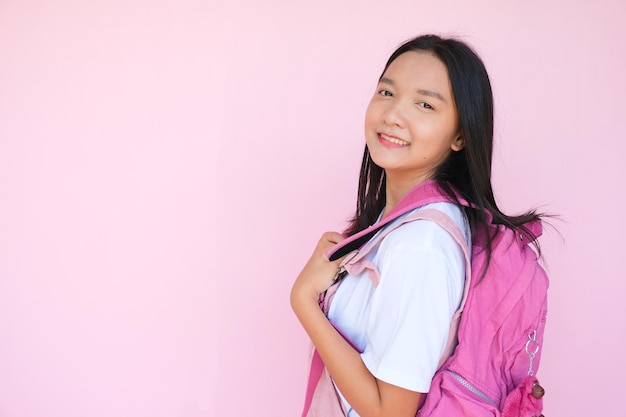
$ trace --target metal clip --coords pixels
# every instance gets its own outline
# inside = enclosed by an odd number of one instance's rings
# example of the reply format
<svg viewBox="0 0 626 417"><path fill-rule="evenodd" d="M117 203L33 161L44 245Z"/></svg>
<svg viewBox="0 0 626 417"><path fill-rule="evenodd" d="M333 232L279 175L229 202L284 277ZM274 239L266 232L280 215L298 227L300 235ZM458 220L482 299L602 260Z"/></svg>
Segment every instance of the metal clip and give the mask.
<svg viewBox="0 0 626 417"><path fill-rule="evenodd" d="M331 285L336 283L340 281L346 274L346 268L343 266L345 265L340 265L336 273Z"/></svg>
<svg viewBox="0 0 626 417"><path fill-rule="evenodd" d="M533 360L539 350L539 343L536 338L537 330L533 328L533 331L529 333L528 338L530 339L526 343L525 348L526 352L529 356L529 367L528 376L534 376L533 365Z"/></svg>

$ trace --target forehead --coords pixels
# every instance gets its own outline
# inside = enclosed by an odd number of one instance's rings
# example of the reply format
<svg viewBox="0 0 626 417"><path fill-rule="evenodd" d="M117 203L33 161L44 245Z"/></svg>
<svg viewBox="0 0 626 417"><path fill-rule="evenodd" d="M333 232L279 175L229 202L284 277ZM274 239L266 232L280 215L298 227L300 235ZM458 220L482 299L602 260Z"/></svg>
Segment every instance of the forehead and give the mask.
<svg viewBox="0 0 626 417"><path fill-rule="evenodd" d="M388 79L395 83L404 85L411 88L436 88L440 93L444 94L451 95L451 87L447 69L443 62L431 52L423 51L410 51L402 54L393 61L386 70L382 77Z"/></svg>

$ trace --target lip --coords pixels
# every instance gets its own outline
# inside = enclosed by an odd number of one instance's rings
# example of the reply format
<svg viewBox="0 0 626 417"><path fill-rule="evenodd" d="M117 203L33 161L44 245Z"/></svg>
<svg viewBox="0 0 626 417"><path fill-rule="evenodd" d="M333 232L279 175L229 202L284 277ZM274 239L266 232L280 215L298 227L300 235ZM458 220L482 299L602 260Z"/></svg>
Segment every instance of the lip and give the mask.
<svg viewBox="0 0 626 417"><path fill-rule="evenodd" d="M391 148L403 148L407 147L411 144L404 140L392 135L381 132L377 132L377 137L379 141L383 146ZM397 143L401 141L403 143Z"/></svg>

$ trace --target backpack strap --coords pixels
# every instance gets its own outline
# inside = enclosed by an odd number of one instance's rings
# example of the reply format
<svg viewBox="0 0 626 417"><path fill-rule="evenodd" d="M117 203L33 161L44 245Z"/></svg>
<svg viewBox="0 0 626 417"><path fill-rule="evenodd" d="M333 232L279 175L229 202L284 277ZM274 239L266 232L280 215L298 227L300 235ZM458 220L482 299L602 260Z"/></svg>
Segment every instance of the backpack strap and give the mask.
<svg viewBox="0 0 626 417"><path fill-rule="evenodd" d="M311 406L316 388L322 377L324 371L325 365L316 348L312 345L312 354L307 385L307 390L305 396L305 401L302 414L302 417L306 417ZM331 322L334 328L357 352L362 353L360 349Z"/></svg>
<svg viewBox="0 0 626 417"><path fill-rule="evenodd" d="M388 224L402 216L418 208L431 203L442 202L451 202L450 198L442 193L437 184L434 180L428 180L418 185L414 188L403 198L398 203L385 218L379 221L365 229L345 239L334 246L327 252L327 256L331 262L340 258L361 247L366 243ZM459 202L464 205L469 205L464 200L459 197Z"/></svg>
<svg viewBox="0 0 626 417"><path fill-rule="evenodd" d="M405 222L417 220L428 220L434 222L448 232L458 245L462 251L464 256L466 269L466 283L465 283L463 296L460 304L459 311L463 310L466 301L470 282L471 284L471 256L469 250L468 245L463 234L453 219L449 216L441 211L436 209L424 209L411 214L405 220Z"/></svg>
<svg viewBox="0 0 626 417"><path fill-rule="evenodd" d="M306 417L311 406L316 387L321 378L324 368L324 364L317 350L313 347L312 355L309 372L308 378L307 389L305 396L305 401L302 414L302 417Z"/></svg>
<svg viewBox="0 0 626 417"><path fill-rule="evenodd" d="M457 193L455 199L453 199L442 191L435 180L428 180L419 184L407 193L398 203L385 218L379 221L365 229L345 239L334 246L327 252L327 256L331 262L340 258L361 247L373 237L379 231L388 224L405 214L425 205L440 202L450 202L472 208L476 208L473 204L468 202ZM487 210L485 210L488 225L492 223L492 214Z"/></svg>
<svg viewBox="0 0 626 417"><path fill-rule="evenodd" d="M406 223L420 219L415 213L409 213L405 218L398 217L391 223L387 222L383 226L379 227L373 235L358 251L354 251L343 260L341 264L350 275L360 275L365 269L369 269L369 277L376 287L380 281L380 275L378 270L374 264L369 260L364 257L374 248L388 235L399 227Z"/></svg>
<svg viewBox="0 0 626 417"><path fill-rule="evenodd" d="M348 257L342 264L346 269L352 273L356 271L349 269L357 265L363 270L363 257L385 237L394 230L406 223L417 220L426 220L433 221L449 233L462 250L466 265L466 275L463 295L459 306L452 319L446 345L437 367L439 369L453 352L458 342L457 333L461 315L466 302L471 281L471 257L463 234L454 221L447 214L435 209L412 210L408 215L384 229L383 228L389 221L379 226L372 232L368 233L368 239L374 239L361 250ZM305 417L311 405L316 387L322 376L324 369L324 364L317 350L313 348L304 407L302 416ZM340 330L334 327L355 350L360 351ZM394 220L400 217L396 216Z"/></svg>
<svg viewBox="0 0 626 417"><path fill-rule="evenodd" d="M363 258L366 254L391 232L406 223L418 220L426 220L434 222L446 231L454 240L460 248L463 254L465 262L465 280L463 292L459 307L453 316L451 322L447 341L442 355L438 364L438 369L453 352L458 342L457 334L461 316L467 299L471 283L471 257L468 245L463 234L454 220L440 210L427 208L422 210L415 210L384 229L377 234L360 250L351 256L348 256L342 264L350 274L359 274L366 268L370 270L370 278L376 286L380 278L378 271L368 260Z"/></svg>
<svg viewBox="0 0 626 417"><path fill-rule="evenodd" d="M407 216L406 221L419 220L429 220L434 222L448 232L462 250L465 260L465 283L462 298L459 307L453 316L451 322L447 341L438 365L439 369L447 359L453 352L458 342L457 334L461 316L468 296L472 278L471 273L471 258L467 243L463 234L455 222L447 214L435 209L424 209L411 214Z"/></svg>

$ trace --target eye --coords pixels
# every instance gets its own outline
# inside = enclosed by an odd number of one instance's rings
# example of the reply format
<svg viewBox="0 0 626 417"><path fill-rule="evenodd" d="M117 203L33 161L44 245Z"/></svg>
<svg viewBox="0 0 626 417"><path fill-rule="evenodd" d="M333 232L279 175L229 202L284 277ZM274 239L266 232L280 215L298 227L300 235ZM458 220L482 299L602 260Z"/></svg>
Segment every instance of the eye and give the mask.
<svg viewBox="0 0 626 417"><path fill-rule="evenodd" d="M433 106L426 102L418 102L417 105L426 109L433 110L434 108Z"/></svg>
<svg viewBox="0 0 626 417"><path fill-rule="evenodd" d="M390 97L393 96L393 92L392 94L389 90L383 89L382 89L378 91L378 94L384 96Z"/></svg>

